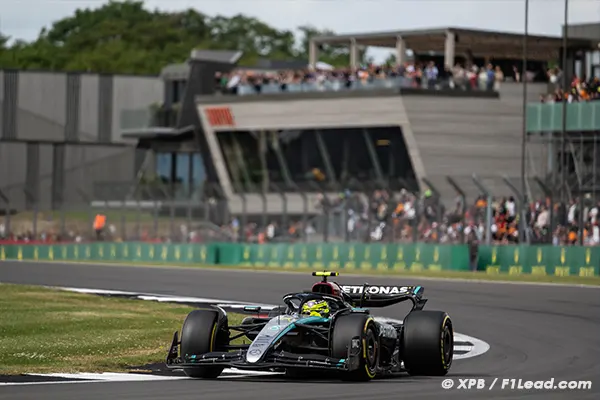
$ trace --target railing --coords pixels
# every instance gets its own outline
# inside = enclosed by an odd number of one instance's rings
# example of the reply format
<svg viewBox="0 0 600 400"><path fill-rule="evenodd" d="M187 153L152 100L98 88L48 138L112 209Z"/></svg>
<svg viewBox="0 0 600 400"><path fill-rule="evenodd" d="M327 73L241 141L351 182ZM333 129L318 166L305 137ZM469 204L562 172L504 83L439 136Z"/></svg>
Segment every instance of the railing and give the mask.
<svg viewBox="0 0 600 400"><path fill-rule="evenodd" d="M553 132L562 131L563 121L563 103L533 103L527 105L527 130L530 132ZM596 101L571 103L567 104L566 109L567 118L566 121L566 127L567 131L579 132L600 131L600 100L594 100Z"/></svg>
<svg viewBox="0 0 600 400"><path fill-rule="evenodd" d="M348 81L341 79L335 79L327 80L318 83L314 82L306 83L265 83L257 86L248 84L239 85L237 89L237 95L273 94L278 93L322 92L354 91L359 90L371 90L401 88L420 88L430 90L453 89L467 91L494 91L493 87L488 87L488 85L479 81L470 82L464 81L459 83L452 80L443 79L432 81L423 80L420 85L416 83L414 79L403 77L394 77L392 78L377 78L365 81L358 80L352 81Z"/></svg>

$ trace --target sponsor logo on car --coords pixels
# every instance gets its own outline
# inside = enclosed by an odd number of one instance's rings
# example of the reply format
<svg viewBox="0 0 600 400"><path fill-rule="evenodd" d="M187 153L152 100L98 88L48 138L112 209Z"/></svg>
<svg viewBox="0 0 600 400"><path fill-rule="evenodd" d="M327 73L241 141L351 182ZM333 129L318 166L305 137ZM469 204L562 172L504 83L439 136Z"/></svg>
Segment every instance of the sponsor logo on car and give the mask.
<svg viewBox="0 0 600 400"><path fill-rule="evenodd" d="M390 295L397 295L408 294L412 288L405 286L366 286L366 287L359 285L345 285L341 287L343 291L349 294L361 294L365 293L369 294Z"/></svg>

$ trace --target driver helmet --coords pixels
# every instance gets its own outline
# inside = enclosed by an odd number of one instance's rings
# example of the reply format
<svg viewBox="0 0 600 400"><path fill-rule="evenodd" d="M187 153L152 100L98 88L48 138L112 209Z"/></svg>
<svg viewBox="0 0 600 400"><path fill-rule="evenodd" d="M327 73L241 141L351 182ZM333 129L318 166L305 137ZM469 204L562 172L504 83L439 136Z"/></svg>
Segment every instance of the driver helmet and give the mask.
<svg viewBox="0 0 600 400"><path fill-rule="evenodd" d="M302 313L311 316L328 317L330 312L329 308L329 304L324 300L308 300L302 307Z"/></svg>

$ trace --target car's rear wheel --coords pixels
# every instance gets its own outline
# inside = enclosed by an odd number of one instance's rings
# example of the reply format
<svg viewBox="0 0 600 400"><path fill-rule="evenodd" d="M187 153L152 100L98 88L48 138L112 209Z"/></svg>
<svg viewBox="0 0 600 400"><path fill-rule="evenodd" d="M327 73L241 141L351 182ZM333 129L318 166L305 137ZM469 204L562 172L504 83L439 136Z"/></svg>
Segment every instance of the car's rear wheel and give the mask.
<svg viewBox="0 0 600 400"><path fill-rule="evenodd" d="M406 370L412 375L441 376L446 375L451 366L453 358L454 336L452 321L447 313L439 311L413 311L405 318L403 332L403 359Z"/></svg>
<svg viewBox="0 0 600 400"><path fill-rule="evenodd" d="M182 357L207 353L215 351L221 351L228 337L227 318L217 311L209 310L195 310L188 314L184 322L182 329L180 351ZM215 379L222 373L224 367L212 366L198 366L184 369L184 373L188 376L194 378Z"/></svg>
<svg viewBox="0 0 600 400"><path fill-rule="evenodd" d="M357 351L360 358L360 364L358 369L348 372L342 373L342 379L354 381L368 381L372 379L376 376L379 362L380 344L375 322L372 317L366 314L348 314L340 317L336 320L332 335L331 352L332 357L345 360L348 356L348 349L352 347L353 343L353 339L358 338L358 349L351 349Z"/></svg>

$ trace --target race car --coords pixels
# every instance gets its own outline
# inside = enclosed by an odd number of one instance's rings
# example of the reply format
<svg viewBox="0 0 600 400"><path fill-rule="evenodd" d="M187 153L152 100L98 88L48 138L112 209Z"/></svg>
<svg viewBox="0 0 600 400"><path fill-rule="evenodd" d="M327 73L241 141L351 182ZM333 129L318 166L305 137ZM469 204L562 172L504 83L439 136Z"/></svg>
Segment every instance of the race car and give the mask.
<svg viewBox="0 0 600 400"><path fill-rule="evenodd" d="M239 326L229 326L227 313L222 307L194 310L184 320L180 338L176 331L165 363L169 369L182 369L188 377L210 379L217 378L226 367L244 370L261 370L285 372L289 377L301 377L315 371L321 374L329 371L343 380L368 381L378 376L407 372L411 375L442 376L448 373L453 361L453 325L448 313L440 311L423 311L427 299L423 298L424 287L418 286L341 285L326 278L339 275L337 271L312 272L323 279L313 285L311 290L287 294L283 298L283 305L264 314L259 306L244 306L243 313L256 315L246 317ZM369 308L386 307L410 300L413 306L402 322L393 323L376 321ZM246 344L238 344L240 337L250 342Z"/></svg>

